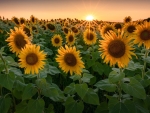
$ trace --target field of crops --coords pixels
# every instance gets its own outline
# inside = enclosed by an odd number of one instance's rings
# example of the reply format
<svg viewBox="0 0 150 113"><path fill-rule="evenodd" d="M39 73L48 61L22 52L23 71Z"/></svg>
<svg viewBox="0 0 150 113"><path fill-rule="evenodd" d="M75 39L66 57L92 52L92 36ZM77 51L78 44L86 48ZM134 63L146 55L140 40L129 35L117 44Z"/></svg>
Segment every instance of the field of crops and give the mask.
<svg viewBox="0 0 150 113"><path fill-rule="evenodd" d="M86 21L88 20L70 19L71 18L61 19L41 20L32 15L31 15L29 19L14 17L10 20L0 16L0 113L150 113L150 58L149 54L150 42L150 23L149 19L133 21L130 16L125 17L122 22L111 22L98 20Z"/></svg>

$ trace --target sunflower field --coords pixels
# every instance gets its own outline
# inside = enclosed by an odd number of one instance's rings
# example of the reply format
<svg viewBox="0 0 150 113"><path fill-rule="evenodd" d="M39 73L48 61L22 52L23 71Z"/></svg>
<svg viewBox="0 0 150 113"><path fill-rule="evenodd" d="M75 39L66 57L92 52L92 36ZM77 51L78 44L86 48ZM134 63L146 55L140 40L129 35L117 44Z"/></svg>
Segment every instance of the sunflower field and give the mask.
<svg viewBox="0 0 150 113"><path fill-rule="evenodd" d="M30 19L12 17L12 20L0 17L0 113L150 113L150 58L149 54L150 50L150 21L147 19L132 21L132 17L128 16L124 18L123 22L111 22L99 20L94 20L90 21L84 20L65 18L67 19L61 19L41 20L32 15L31 14Z"/></svg>

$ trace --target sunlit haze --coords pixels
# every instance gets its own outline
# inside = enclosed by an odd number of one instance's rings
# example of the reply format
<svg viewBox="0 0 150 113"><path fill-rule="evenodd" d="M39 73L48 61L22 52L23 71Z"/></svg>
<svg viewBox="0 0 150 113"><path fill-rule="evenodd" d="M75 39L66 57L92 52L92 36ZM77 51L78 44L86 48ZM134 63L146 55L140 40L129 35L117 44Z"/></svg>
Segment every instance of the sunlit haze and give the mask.
<svg viewBox="0 0 150 113"><path fill-rule="evenodd" d="M91 21L95 18L91 15L88 15L86 18L86 20Z"/></svg>
<svg viewBox="0 0 150 113"><path fill-rule="evenodd" d="M108 21L123 21L123 19L127 16L131 16L132 20L136 20L143 19L150 17L150 0L0 0L0 16L10 19L14 16L19 17L17 18L23 17L27 19L29 19L31 14L32 15L33 15L39 19L53 19L62 18L62 19L66 18L70 18L74 19L75 18L80 19L84 19L85 20L89 13L90 14L95 18L93 19Z"/></svg>

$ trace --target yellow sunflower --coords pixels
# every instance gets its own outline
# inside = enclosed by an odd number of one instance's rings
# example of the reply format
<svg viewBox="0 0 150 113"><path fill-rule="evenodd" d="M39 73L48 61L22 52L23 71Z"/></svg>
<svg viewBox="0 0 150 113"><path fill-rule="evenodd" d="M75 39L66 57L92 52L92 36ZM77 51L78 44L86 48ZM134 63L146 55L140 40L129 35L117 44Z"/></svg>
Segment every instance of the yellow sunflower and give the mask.
<svg viewBox="0 0 150 113"><path fill-rule="evenodd" d="M78 35L79 33L79 31L77 27L73 26L72 28L71 26L72 33L73 31L75 35Z"/></svg>
<svg viewBox="0 0 150 113"><path fill-rule="evenodd" d="M74 45L74 47L69 47L66 45L65 44L65 48L61 46L59 50L58 48L58 52L59 54L57 55L56 62L60 63L59 64L59 67L66 73L70 72L71 76L73 73L80 75L81 75L82 71L82 68L84 68L84 64L82 60L81 59L80 55L80 51L77 51Z"/></svg>
<svg viewBox="0 0 150 113"><path fill-rule="evenodd" d="M51 23L47 23L46 25L47 29L48 29L53 32L54 32L56 28L55 29L55 25Z"/></svg>
<svg viewBox="0 0 150 113"><path fill-rule="evenodd" d="M23 30L27 35L28 37L32 37L32 35L31 28L28 26L24 24L23 23L20 27L22 30L23 28Z"/></svg>
<svg viewBox="0 0 150 113"><path fill-rule="evenodd" d="M121 30L123 26L120 22L118 22L114 23L115 30L116 28L117 30L120 29Z"/></svg>
<svg viewBox="0 0 150 113"><path fill-rule="evenodd" d="M132 18L129 16L128 16L124 18L124 23L127 23L132 21Z"/></svg>
<svg viewBox="0 0 150 113"><path fill-rule="evenodd" d="M102 38L105 38L105 34L108 32L112 31L116 32L116 30L113 24L107 23L105 23L100 30L100 35L101 33Z"/></svg>
<svg viewBox="0 0 150 113"><path fill-rule="evenodd" d="M99 40L100 43L99 47L100 45L99 51L102 52L101 55L102 59L104 59L104 61L106 64L110 63L110 66L115 66L113 65L118 64L118 66L119 68L123 68L127 66L131 58L131 55L135 55L136 54L131 51L135 49L133 48L132 47L132 43L130 42L131 38L125 38L127 37L123 34L125 33L121 33L119 34L118 32L118 36L115 32L112 32L112 31L107 33L104 40Z"/></svg>
<svg viewBox="0 0 150 113"><path fill-rule="evenodd" d="M85 44L90 45L95 44L97 39L96 33L95 32L88 29L86 29L83 33L83 39L85 43Z"/></svg>
<svg viewBox="0 0 150 113"><path fill-rule="evenodd" d="M52 37L51 42L52 40L52 45L56 47L58 47L62 45L62 39L61 35L57 34L56 34Z"/></svg>
<svg viewBox="0 0 150 113"><path fill-rule="evenodd" d="M22 17L20 19L20 24L26 24L26 19Z"/></svg>
<svg viewBox="0 0 150 113"><path fill-rule="evenodd" d="M13 16L11 20L17 25L21 24L20 23L19 19L18 18L14 16L14 18Z"/></svg>
<svg viewBox="0 0 150 113"><path fill-rule="evenodd" d="M136 36L132 38L135 40L133 41L136 45L137 43L139 47L140 46L143 44L148 50L150 47L150 22L145 21L144 24L138 25L136 28L135 32Z"/></svg>
<svg viewBox="0 0 150 113"><path fill-rule="evenodd" d="M33 24L35 24L37 20L37 18L35 18L32 14L30 17L30 22Z"/></svg>
<svg viewBox="0 0 150 113"><path fill-rule="evenodd" d="M66 37L66 41L69 46L72 46L75 42L75 38L76 40L75 35L73 32L69 32Z"/></svg>
<svg viewBox="0 0 150 113"><path fill-rule="evenodd" d="M135 32L137 24L136 22L129 22L125 24L124 25L123 29L127 36L133 36L135 34L134 30Z"/></svg>
<svg viewBox="0 0 150 113"><path fill-rule="evenodd" d="M26 45L25 48L23 48L18 57L19 57L19 64L21 68L25 68L25 74L30 74L30 73L34 74L38 74L40 69L44 68L44 64L46 63L42 60L45 60L46 54L42 51L40 51L40 46L32 45Z"/></svg>
<svg viewBox="0 0 150 113"><path fill-rule="evenodd" d="M8 44L10 48L10 49L14 54L16 52L17 55L20 53L21 49L25 47L26 44L31 44L31 43L28 37L21 28L19 28L15 27L15 31L14 32L11 28L11 31L10 36L4 41L10 42Z"/></svg>
<svg viewBox="0 0 150 113"><path fill-rule="evenodd" d="M67 35L70 30L68 27L63 26L62 31L63 29L64 34Z"/></svg>

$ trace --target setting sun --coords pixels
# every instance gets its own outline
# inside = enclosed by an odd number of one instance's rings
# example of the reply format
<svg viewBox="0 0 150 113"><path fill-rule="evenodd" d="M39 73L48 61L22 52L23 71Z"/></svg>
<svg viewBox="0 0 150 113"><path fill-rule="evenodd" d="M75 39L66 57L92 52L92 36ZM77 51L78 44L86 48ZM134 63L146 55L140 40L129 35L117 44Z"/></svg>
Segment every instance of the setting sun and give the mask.
<svg viewBox="0 0 150 113"><path fill-rule="evenodd" d="M95 18L91 15L88 15L86 18L86 20L91 21Z"/></svg>

